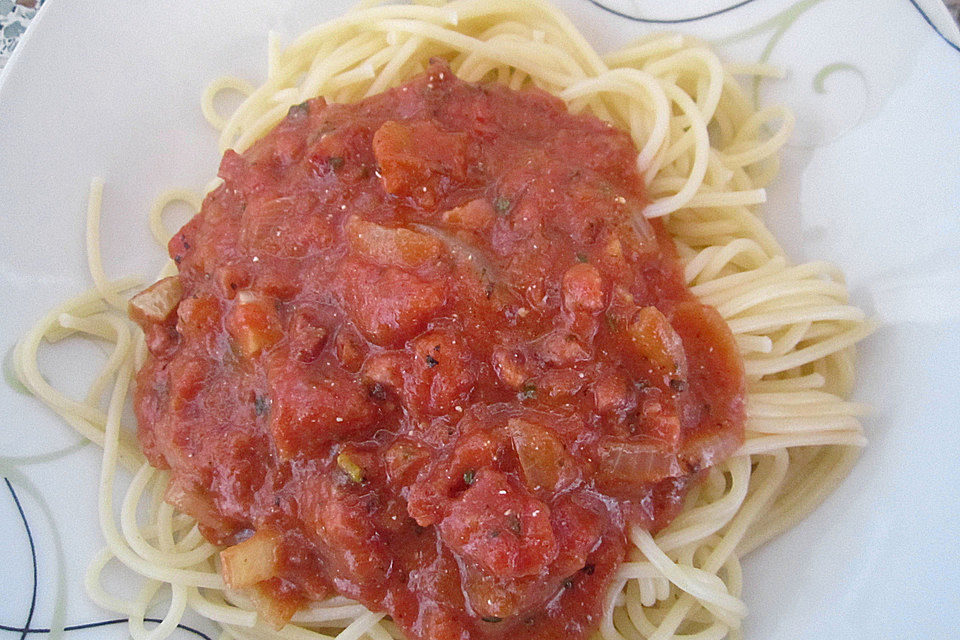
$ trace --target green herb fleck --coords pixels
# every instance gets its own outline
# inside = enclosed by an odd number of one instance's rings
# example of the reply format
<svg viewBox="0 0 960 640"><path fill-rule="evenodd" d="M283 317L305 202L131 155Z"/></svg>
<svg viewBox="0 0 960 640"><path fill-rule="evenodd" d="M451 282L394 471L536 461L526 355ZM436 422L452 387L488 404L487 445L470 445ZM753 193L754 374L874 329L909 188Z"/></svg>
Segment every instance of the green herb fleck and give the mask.
<svg viewBox="0 0 960 640"><path fill-rule="evenodd" d="M435 367L440 362L431 355L427 355L425 359L426 363L430 368Z"/></svg>
<svg viewBox="0 0 960 640"><path fill-rule="evenodd" d="M344 158L339 156L334 156L329 159L329 164L333 170L339 170L343 166L344 162Z"/></svg>
<svg viewBox="0 0 960 640"><path fill-rule="evenodd" d="M347 453L341 452L337 458L337 464L350 478L354 483L360 483L364 481L364 470Z"/></svg>
<svg viewBox="0 0 960 640"><path fill-rule="evenodd" d="M307 116L309 113L309 101L305 101L298 104L293 105L289 108L287 116L293 118L299 118Z"/></svg>
<svg viewBox="0 0 960 640"><path fill-rule="evenodd" d="M497 623L502 622L503 619L499 617L493 616L485 616L481 618L484 622L493 623Z"/></svg>
<svg viewBox="0 0 960 640"><path fill-rule="evenodd" d="M536 397L537 390L535 384L528 382L524 383L518 395L521 400L527 400L532 399Z"/></svg>
<svg viewBox="0 0 960 640"><path fill-rule="evenodd" d="M470 470L466 471L463 475L463 479L466 485L471 485L475 482L475 470Z"/></svg>
<svg viewBox="0 0 960 640"><path fill-rule="evenodd" d="M505 213L510 207L511 203L509 199L505 197L501 196L494 201L494 207L497 212L501 214Z"/></svg>
<svg viewBox="0 0 960 640"><path fill-rule="evenodd" d="M607 326L610 331L615 332L619 330L619 319L614 316L610 314L605 314L604 319Z"/></svg>
<svg viewBox="0 0 960 640"><path fill-rule="evenodd" d="M577 252L576 254L576 258L578 262L583 263L587 263L588 261L588 257L585 253L581 252Z"/></svg>

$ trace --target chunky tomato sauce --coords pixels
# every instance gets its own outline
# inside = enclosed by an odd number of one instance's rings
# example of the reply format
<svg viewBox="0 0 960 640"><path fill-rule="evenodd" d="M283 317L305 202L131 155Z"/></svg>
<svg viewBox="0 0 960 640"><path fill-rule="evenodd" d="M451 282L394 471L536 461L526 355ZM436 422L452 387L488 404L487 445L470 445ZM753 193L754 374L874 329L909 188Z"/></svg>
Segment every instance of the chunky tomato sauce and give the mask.
<svg viewBox="0 0 960 640"><path fill-rule="evenodd" d="M336 592L388 613L410 639L583 638L597 626L607 584L626 551L626 527L661 528L677 514L689 482L740 445L744 418L744 374L732 336L716 311L697 302L685 286L675 247L659 222L641 218L644 197L633 144L626 134L591 116L570 115L560 101L542 92L462 82L437 61L423 77L354 105L328 104L319 98L294 107L276 128L242 155L227 151L218 172L225 183L207 196L201 212L172 239L168 249L180 268L179 278L148 291L133 315L144 325L150 354L137 379L135 404L142 447L153 465L173 471L167 500L198 519L209 540L230 545L270 531L272 568L256 591L284 613Z"/></svg>

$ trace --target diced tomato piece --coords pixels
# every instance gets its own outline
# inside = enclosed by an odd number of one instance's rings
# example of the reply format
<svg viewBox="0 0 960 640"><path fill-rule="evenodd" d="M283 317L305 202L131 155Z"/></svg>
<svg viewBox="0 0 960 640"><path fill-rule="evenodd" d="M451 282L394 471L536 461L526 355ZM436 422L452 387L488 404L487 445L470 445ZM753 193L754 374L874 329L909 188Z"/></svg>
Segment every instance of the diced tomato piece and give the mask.
<svg viewBox="0 0 960 640"><path fill-rule="evenodd" d="M355 216L346 221L345 230L348 239L354 251L361 256L377 264L409 268L415 268L437 259L443 250L443 245L436 237L403 228L392 228L365 221Z"/></svg>
<svg viewBox="0 0 960 640"><path fill-rule="evenodd" d="M605 307L603 282L599 272L593 265L586 263L578 263L568 269L563 276L562 283L564 304L569 310L593 313L601 310Z"/></svg>
<svg viewBox="0 0 960 640"><path fill-rule="evenodd" d="M216 278L225 299L233 299L238 292L248 287L251 280L250 274L244 269L236 265L226 265L216 270Z"/></svg>
<svg viewBox="0 0 960 640"><path fill-rule="evenodd" d="M503 579L537 574L557 557L558 547L550 521L550 510L548 506L525 491L511 485L503 475L491 469L484 469L463 495L453 503L449 513L439 524L441 537L451 549Z"/></svg>
<svg viewBox="0 0 960 640"><path fill-rule="evenodd" d="M520 587L527 580L515 579L508 582L482 568L467 565L463 570L462 587L472 609L482 618L488 620L502 620L515 615L521 606L522 595Z"/></svg>
<svg viewBox="0 0 960 640"><path fill-rule="evenodd" d="M684 368L684 358L683 345L680 337L663 314L656 307L648 306L640 309L636 312L627 328L627 333L633 346L639 355L651 361L667 373L678 372Z"/></svg>
<svg viewBox="0 0 960 640"><path fill-rule="evenodd" d="M427 185L431 179L440 175L459 180L466 176L467 156L467 135L463 133L450 133L442 131L435 123L427 121L415 122L386 121L373 136L373 148L386 191L396 195L416 195L415 191Z"/></svg>
<svg viewBox="0 0 960 640"><path fill-rule="evenodd" d="M427 473L420 475L408 494L408 512L422 527L434 524L442 518L449 505L455 491L471 486L476 479L480 470L493 465L508 445L507 436L500 430L494 431L474 431L459 438L451 453L444 457L433 461Z"/></svg>
<svg viewBox="0 0 960 640"><path fill-rule="evenodd" d="M186 337L208 340L221 320L220 305L214 298L203 296L183 299L177 307L177 331Z"/></svg>
<svg viewBox="0 0 960 640"><path fill-rule="evenodd" d="M405 438L400 438L385 452L385 462L389 480L401 486L407 486L411 484L419 472L430 459L429 451L410 440Z"/></svg>
<svg viewBox="0 0 960 640"><path fill-rule="evenodd" d="M552 504L551 520L560 552L555 567L556 574L566 576L583 568L589 555L598 544L603 529L604 517L600 515L604 512L603 504L594 504L574 492L565 494Z"/></svg>
<svg viewBox="0 0 960 640"><path fill-rule="evenodd" d="M741 401L745 386L743 371L743 362L733 335L725 321L715 309L695 301L679 303L672 312L671 322L677 334L682 337L683 343L687 351L691 376L710 379L708 385L713 388L729 402L737 402L738 397ZM722 407L736 415L742 412L742 407Z"/></svg>
<svg viewBox="0 0 960 640"><path fill-rule="evenodd" d="M644 436L651 438L662 445L665 450L674 452L679 444L681 434L680 418L675 412L675 403L669 403L665 406L663 402L651 401L645 401L640 414L641 422L639 426Z"/></svg>
<svg viewBox="0 0 960 640"><path fill-rule="evenodd" d="M276 264L264 265L257 275L251 287L268 298L273 298L275 302L288 300L295 297L299 291L299 283L290 279L289 274L286 269Z"/></svg>
<svg viewBox="0 0 960 640"><path fill-rule="evenodd" d="M218 172L218 177L222 178L227 186L231 188L237 188L245 198L249 198L266 189L270 183L267 174L257 168L251 159L237 153L229 148L222 157Z"/></svg>
<svg viewBox="0 0 960 640"><path fill-rule="evenodd" d="M293 316L290 322L288 331L290 344L290 351L296 359L302 362L311 362L319 356L327 340L327 330L322 321L316 313L306 309L299 309Z"/></svg>
<svg viewBox="0 0 960 640"><path fill-rule="evenodd" d="M340 369L326 370L324 376L305 368L290 368L272 367L268 372L272 402L270 414L270 428L280 455L285 458L315 455L337 440L361 437L375 428L377 410L370 402L366 386L353 376Z"/></svg>
<svg viewBox="0 0 960 640"><path fill-rule="evenodd" d="M364 495L351 490L348 485L339 484L329 475L318 475L307 480L300 509L307 524L311 525L317 538L323 543L325 561L330 564L335 573L354 580L384 579L390 564L383 542L378 540L373 521L369 516Z"/></svg>
<svg viewBox="0 0 960 640"><path fill-rule="evenodd" d="M567 367L575 363L589 359L590 353L584 346L576 335L563 329L559 329L551 332L539 340L537 350L543 360L559 367Z"/></svg>
<svg viewBox="0 0 960 640"><path fill-rule="evenodd" d="M479 231L484 230L492 224L496 217L493 205L487 200L483 198L477 198L443 213L440 218L449 225L463 229Z"/></svg>
<svg viewBox="0 0 960 640"><path fill-rule="evenodd" d="M343 298L344 305L356 325L368 340L382 346L393 346L416 334L425 326L428 319L437 313L444 304L445 298L442 284L434 281L426 281L414 275L393 267L377 268L353 263L345 266L342 276L345 280ZM370 295L375 291L378 295Z"/></svg>
<svg viewBox="0 0 960 640"><path fill-rule="evenodd" d="M527 388L536 394L537 399L545 400L549 398L557 400L569 400L574 397L586 387L586 381L583 373L571 368L560 368L558 369L549 369L535 379ZM523 387L520 395L526 394Z"/></svg>
<svg viewBox="0 0 960 640"><path fill-rule="evenodd" d="M368 346L363 339L354 328L348 325L344 325L338 331L334 339L334 345L337 356L337 358L344 368L351 372L355 372L359 371L368 353Z"/></svg>
<svg viewBox="0 0 960 640"><path fill-rule="evenodd" d="M552 493L561 491L575 480L577 474L572 459L555 431L546 426L528 420L510 419L507 424L507 430L511 436L514 448L519 459L527 486L531 491Z"/></svg>
<svg viewBox="0 0 960 640"><path fill-rule="evenodd" d="M380 385L384 390L389 389L398 392L402 390L404 385L404 370L408 366L410 358L407 353L399 351L386 351L371 356L364 364L362 372L365 378L371 382Z"/></svg>
<svg viewBox="0 0 960 640"><path fill-rule="evenodd" d="M323 249L333 241L332 229L328 218L318 213L316 199L309 192L290 196L285 195L263 201L252 200L243 211L240 238L243 246L250 255L261 259L265 256L285 258L303 257L309 252Z"/></svg>
<svg viewBox="0 0 960 640"><path fill-rule="evenodd" d="M227 321L227 328L239 353L246 357L252 357L274 345L283 335L273 303L259 296L242 291L237 297L237 304L229 315Z"/></svg>
<svg viewBox="0 0 960 640"><path fill-rule="evenodd" d="M211 363L199 357L180 357L174 359L169 366L169 396L171 410L180 411L190 404L204 386L211 369Z"/></svg>
<svg viewBox="0 0 960 640"><path fill-rule="evenodd" d="M144 333L145 342L150 353L156 357L164 357L164 355L174 349L178 343L179 335L174 326L170 323L163 323L165 324L153 325L146 329Z"/></svg>
<svg viewBox="0 0 960 640"><path fill-rule="evenodd" d="M498 347L493 350L492 358L493 366L499 377L506 384L515 389L521 389L524 384L528 381L531 375L524 363L521 354L507 349L503 347Z"/></svg>
<svg viewBox="0 0 960 640"><path fill-rule="evenodd" d="M466 405L468 396L476 380L476 373L473 361L473 354L467 347L462 336L449 329L437 329L420 335L411 343L415 356L417 375L409 377L405 389L405 399L412 408L435 414L443 414L455 409L458 404Z"/></svg>
<svg viewBox="0 0 960 640"><path fill-rule="evenodd" d="M614 370L606 370L599 376L593 387L594 400L597 413L603 415L627 411L633 408L636 404L636 394L631 385L621 372Z"/></svg>

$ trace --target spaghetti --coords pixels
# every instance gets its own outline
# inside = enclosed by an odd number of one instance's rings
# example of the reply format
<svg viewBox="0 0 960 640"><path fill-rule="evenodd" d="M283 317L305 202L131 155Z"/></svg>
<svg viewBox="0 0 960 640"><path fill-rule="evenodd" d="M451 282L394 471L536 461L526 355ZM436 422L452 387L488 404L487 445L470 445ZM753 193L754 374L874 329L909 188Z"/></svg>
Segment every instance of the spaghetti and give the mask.
<svg viewBox="0 0 960 640"><path fill-rule="evenodd" d="M457 0L448 4L368 4L304 34L283 50L271 36L268 80L256 90L236 79L220 79L203 94L202 109L210 124L221 131L220 148L241 151L274 127L294 105L319 94L334 102L353 102L378 93L424 71L430 57L443 57L463 81L496 80L516 89L534 85L562 98L572 112L589 112L629 132L639 150L637 162L651 200L643 215L664 218L685 263L685 277L693 293L720 312L733 332L745 364L748 386L746 440L735 456L713 467L687 497L684 511L656 537L639 528L630 532L631 551L612 582L599 632L604 640L737 637L744 614L740 558L803 518L844 478L864 441L858 418L866 409L845 399L853 383L853 345L872 330L863 313L849 304L841 273L826 263L791 265L755 211L777 170L776 152L790 136L793 116L782 107L755 108L733 73L776 75L764 66L728 66L702 44L680 35L657 35L600 57L562 14L543 1ZM49 312L18 344L14 360L21 381L81 434L104 447L100 487L100 524L108 546L89 569L86 586L95 603L129 617L134 638L162 638L172 632L187 607L221 625L224 638L323 638L383 640L402 637L389 619L339 595L296 612L290 625L277 632L260 620L246 597L226 589L218 569L217 548L204 539L194 521L162 501L169 475L148 465L121 421L132 373L145 361L145 342L124 313L131 280L108 281L100 259L98 230L101 183L94 181L87 221L87 252L94 288ZM36 359L41 345L75 335L115 345L84 401L73 401L45 382ZM139 597L126 601L101 587L99 573L114 559L145 578ZM176 190L163 196L150 212L150 228L158 242L169 239L161 218L168 202L181 201L198 211L200 197ZM250 94L228 118L215 109L217 93L225 89ZM134 474L116 517L112 498L120 467ZM161 601L167 608L159 627L148 630L143 621ZM171 261L160 277L177 272Z"/></svg>

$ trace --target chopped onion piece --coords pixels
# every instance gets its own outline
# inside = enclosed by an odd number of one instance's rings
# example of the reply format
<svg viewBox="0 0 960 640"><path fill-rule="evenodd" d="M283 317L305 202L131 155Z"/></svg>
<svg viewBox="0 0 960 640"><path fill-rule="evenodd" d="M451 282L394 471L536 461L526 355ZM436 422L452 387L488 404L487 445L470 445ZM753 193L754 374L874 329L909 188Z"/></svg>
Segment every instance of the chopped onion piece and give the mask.
<svg viewBox="0 0 960 640"><path fill-rule="evenodd" d="M128 307L128 316L143 328L166 320L176 308L180 301L183 293L181 284L178 276L171 276L160 280L133 297L130 301Z"/></svg>

